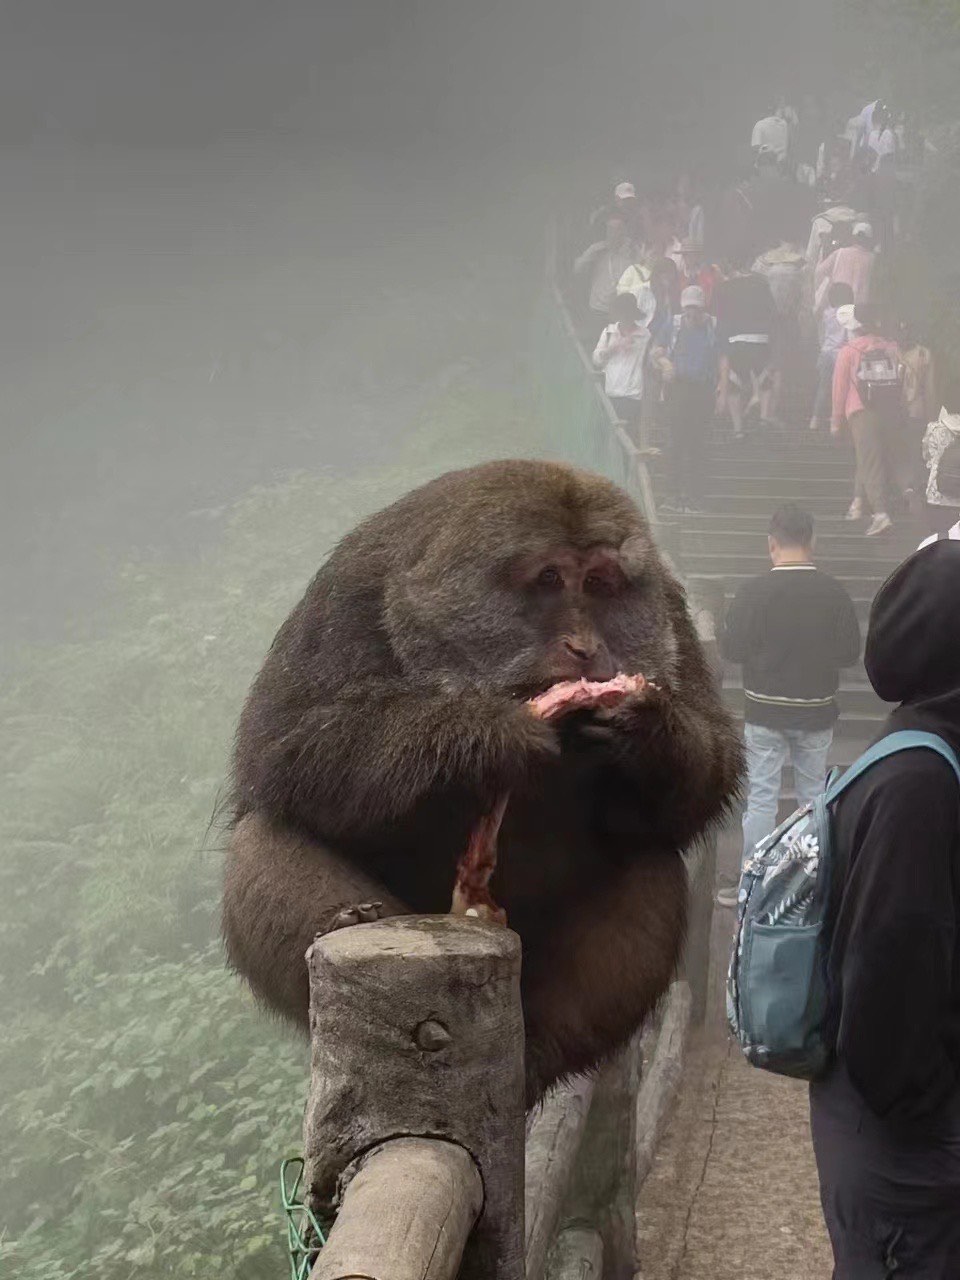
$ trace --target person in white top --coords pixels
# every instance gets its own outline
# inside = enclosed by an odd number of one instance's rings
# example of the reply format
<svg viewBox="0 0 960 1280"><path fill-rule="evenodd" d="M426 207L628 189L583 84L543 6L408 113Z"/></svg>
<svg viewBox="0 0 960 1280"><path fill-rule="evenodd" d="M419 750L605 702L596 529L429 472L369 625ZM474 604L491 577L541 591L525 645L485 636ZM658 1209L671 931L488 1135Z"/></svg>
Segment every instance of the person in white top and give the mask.
<svg viewBox="0 0 960 1280"><path fill-rule="evenodd" d="M920 550L940 540L945 537L951 540L960 540L960 520L959 520L949 528L945 534L932 534L923 540L918 546L917 550Z"/></svg>
<svg viewBox="0 0 960 1280"><path fill-rule="evenodd" d="M880 107L874 111L872 127L867 135L866 146L873 160L872 165L872 173L891 166L898 152L898 143L891 116L887 109Z"/></svg>
<svg viewBox="0 0 960 1280"><path fill-rule="evenodd" d="M630 291L615 296L611 309L615 321L603 330L593 354L593 364L604 371L605 391L620 419L634 426L639 422L643 392L644 366L651 334L647 326L641 321L636 298Z"/></svg>
<svg viewBox="0 0 960 1280"><path fill-rule="evenodd" d="M752 129L751 146L755 154L764 151L772 152L780 163L785 159L790 144L790 130L788 121L774 113L759 120Z"/></svg>
<svg viewBox="0 0 960 1280"><path fill-rule="evenodd" d="M878 99L866 104L859 113L848 121L846 132L850 140L850 155L851 159L864 145L874 127L875 119L875 113L880 114L886 109L882 101Z"/></svg>
<svg viewBox="0 0 960 1280"><path fill-rule="evenodd" d="M649 326L656 311L657 301L650 284L651 272L642 262L637 262L628 267L620 278L617 287L617 293L631 293L637 300L640 324Z"/></svg>
<svg viewBox="0 0 960 1280"><path fill-rule="evenodd" d="M923 439L922 450L923 460L927 470L926 507L928 526L934 534L942 534L952 526L960 512L960 468L957 463L960 452L960 382L953 377L942 389L942 406L938 419L928 425Z"/></svg>

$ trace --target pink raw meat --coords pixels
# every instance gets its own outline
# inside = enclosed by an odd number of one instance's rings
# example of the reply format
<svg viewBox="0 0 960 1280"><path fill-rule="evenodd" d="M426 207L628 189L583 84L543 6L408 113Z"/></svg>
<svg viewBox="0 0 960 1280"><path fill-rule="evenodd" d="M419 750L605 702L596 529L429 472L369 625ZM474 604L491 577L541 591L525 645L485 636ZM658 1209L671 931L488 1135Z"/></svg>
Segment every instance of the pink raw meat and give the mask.
<svg viewBox="0 0 960 1280"><path fill-rule="evenodd" d="M615 706L632 694L642 693L649 685L643 675L628 675L620 673L608 681L588 681L584 679L557 683L527 703L537 716L549 720L554 719L573 711L587 708Z"/></svg>

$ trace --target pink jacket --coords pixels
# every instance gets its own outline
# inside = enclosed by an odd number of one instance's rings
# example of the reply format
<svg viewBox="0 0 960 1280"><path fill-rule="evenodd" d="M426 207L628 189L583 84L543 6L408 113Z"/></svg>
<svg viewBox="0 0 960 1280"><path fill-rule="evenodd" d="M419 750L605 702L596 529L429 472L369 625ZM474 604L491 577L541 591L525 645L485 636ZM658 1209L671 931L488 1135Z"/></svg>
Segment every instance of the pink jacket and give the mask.
<svg viewBox="0 0 960 1280"><path fill-rule="evenodd" d="M877 336L858 336L850 337L846 346L842 347L838 354L834 370L832 390L832 426L838 429L852 414L864 410L857 384L857 372L862 354L873 349L888 349L899 359L899 349L896 342Z"/></svg>
<svg viewBox="0 0 960 1280"><path fill-rule="evenodd" d="M872 272L875 256L871 250L855 244L837 249L817 266L815 274L815 287L818 291L825 281L849 284L854 294L855 303L869 302Z"/></svg>

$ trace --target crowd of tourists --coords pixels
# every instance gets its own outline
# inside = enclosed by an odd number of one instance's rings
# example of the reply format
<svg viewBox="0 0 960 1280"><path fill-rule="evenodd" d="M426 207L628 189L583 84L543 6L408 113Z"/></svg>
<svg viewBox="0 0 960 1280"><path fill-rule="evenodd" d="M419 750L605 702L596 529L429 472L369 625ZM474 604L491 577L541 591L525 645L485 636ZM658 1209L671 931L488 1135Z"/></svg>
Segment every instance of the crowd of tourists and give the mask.
<svg viewBox="0 0 960 1280"><path fill-rule="evenodd" d="M752 130L749 175L705 193L684 173L665 191L648 191L626 176L588 220L591 241L572 265L583 336L617 414L643 446L662 441L669 461L669 491L662 504L667 513L702 512L709 503L706 481L713 448L797 444L804 431L846 438L852 447L851 488L845 518L871 538L886 533L904 514L923 515L932 533L950 526L960 513L960 385L948 370L936 370L918 319L887 304L890 271L909 201L899 168L918 145L882 101L874 101L836 127L825 127L823 113L811 99L798 111L783 101Z"/></svg>
<svg viewBox="0 0 960 1280"><path fill-rule="evenodd" d="M625 175L591 219L592 241L572 266L581 283L581 332L615 412L641 448L666 448L669 492L661 507L682 515L707 511L713 450L792 449L829 433L851 458L849 505L835 512L870 539L920 526L927 536L884 584L873 603L864 650L855 606L844 586L816 565L814 518L790 503L774 512L766 541L772 568L744 582L716 625L721 657L742 667L748 775L743 818L743 876L718 892L718 902L739 912L728 993L731 1024L753 1064L809 1079L812 1135L837 1280L959 1280L960 1265L960 378L935 364L916 315L897 314L890 267L908 219L902 165L916 143L879 99L829 129L816 103L779 103L752 129L750 174L709 196L684 176L666 192L645 191ZM896 705L874 743L822 802L834 730L840 671L861 661L880 698ZM782 770L792 767L799 814L778 829Z"/></svg>

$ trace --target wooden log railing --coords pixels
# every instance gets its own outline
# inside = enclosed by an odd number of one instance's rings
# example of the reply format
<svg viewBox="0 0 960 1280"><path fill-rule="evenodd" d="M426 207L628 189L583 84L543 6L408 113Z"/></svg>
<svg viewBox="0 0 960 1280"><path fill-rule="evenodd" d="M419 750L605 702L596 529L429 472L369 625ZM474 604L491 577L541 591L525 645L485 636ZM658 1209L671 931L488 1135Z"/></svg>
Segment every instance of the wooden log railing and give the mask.
<svg viewBox="0 0 960 1280"><path fill-rule="evenodd" d="M304 1122L305 1182L309 1207L320 1221L334 1222L311 1270L311 1280L558 1280L574 1276L630 1280L635 1269L637 1171L646 1173L679 1070L690 1001L688 984L677 982L664 1006L660 1036L648 1028L599 1078L585 1077L554 1091L529 1118L524 1115L523 1028L519 991L520 941L514 933L496 926L445 916L392 918L317 938L309 954L312 1045L311 1087ZM649 1068L637 1090L642 1055Z"/></svg>
<svg viewBox="0 0 960 1280"><path fill-rule="evenodd" d="M702 1018L706 998L716 841L705 841L686 857L691 886L690 928L684 963L656 1018L602 1074L556 1089L533 1115L525 1118L519 938L508 930L454 917L397 917L317 938L309 953L313 1078L304 1123L306 1203L320 1221L333 1224L312 1268L311 1280L631 1280L638 1268L636 1201L679 1080L688 1025ZM659 518L646 458L619 422L590 365L559 284L556 230L549 237L547 281L555 348L545 359L565 361L575 401L583 406L595 439L575 445L632 494L644 511L662 551L681 572L677 529Z"/></svg>

